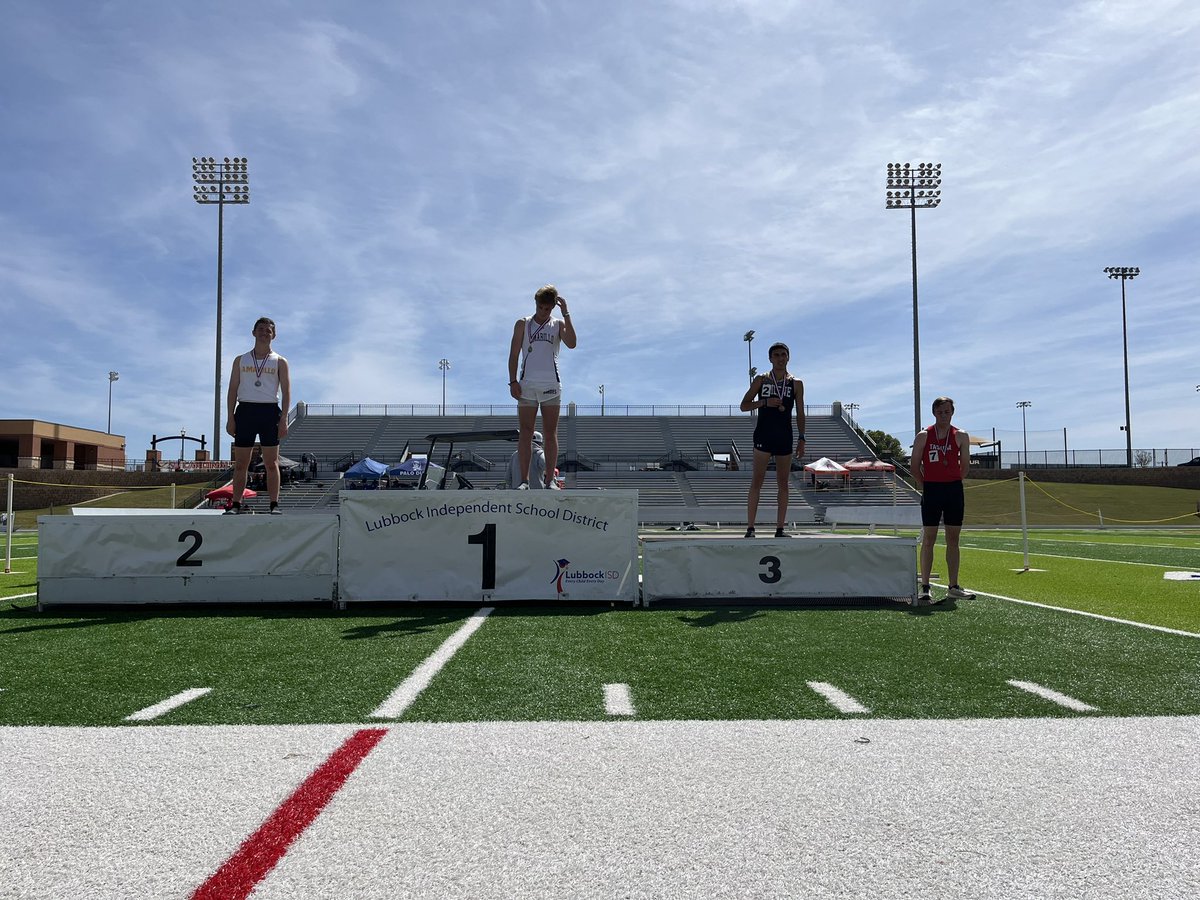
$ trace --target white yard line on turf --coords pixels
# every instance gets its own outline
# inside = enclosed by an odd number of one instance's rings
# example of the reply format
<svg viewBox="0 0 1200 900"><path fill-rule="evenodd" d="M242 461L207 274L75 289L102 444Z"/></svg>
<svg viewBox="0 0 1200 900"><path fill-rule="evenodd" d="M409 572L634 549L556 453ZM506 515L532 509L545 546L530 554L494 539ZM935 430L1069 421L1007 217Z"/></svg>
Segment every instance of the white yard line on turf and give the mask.
<svg viewBox="0 0 1200 900"><path fill-rule="evenodd" d="M212 688L192 688L179 693L165 700L136 712L126 717L126 721L148 721L159 717L171 711L211 692Z"/></svg>
<svg viewBox="0 0 1200 900"><path fill-rule="evenodd" d="M604 684L605 709L609 716L634 716L636 713L632 702L629 685L622 683Z"/></svg>
<svg viewBox="0 0 1200 900"><path fill-rule="evenodd" d="M976 594L980 597L990 597L1010 602L1098 619L1104 621L1132 626L1165 633L1195 638L1200 638L1200 634L1156 625L1113 617L1086 611L1062 607L985 592L979 590ZM944 587L945 585L935 584L935 586Z"/></svg>
<svg viewBox="0 0 1200 900"><path fill-rule="evenodd" d="M1032 682L1009 679L1007 683L1012 686L1043 698L1066 708L1081 712L1095 711L1096 708L1077 699Z"/></svg>
<svg viewBox="0 0 1200 900"><path fill-rule="evenodd" d="M1168 570L1172 565L1166 565L1132 561L1114 560L1092 557L1085 557L1071 556L1030 551L1030 557L1034 556L1082 561L1106 563L1154 567ZM961 544L961 548L989 552L1005 553L1013 555L1021 555L1023 551L1019 550L1007 550L983 547L967 544Z"/></svg>
<svg viewBox="0 0 1200 900"><path fill-rule="evenodd" d="M840 712L861 714L870 712L869 708L835 686L822 682L807 682L808 686L823 697Z"/></svg>
<svg viewBox="0 0 1200 900"><path fill-rule="evenodd" d="M495 609L491 607L483 607L475 613L401 684L392 693L371 715L372 718L396 718L402 715L438 673Z"/></svg>
<svg viewBox="0 0 1200 900"><path fill-rule="evenodd" d="M15 595L0 597L0 602L36 597L36 593L26 593Z"/></svg>

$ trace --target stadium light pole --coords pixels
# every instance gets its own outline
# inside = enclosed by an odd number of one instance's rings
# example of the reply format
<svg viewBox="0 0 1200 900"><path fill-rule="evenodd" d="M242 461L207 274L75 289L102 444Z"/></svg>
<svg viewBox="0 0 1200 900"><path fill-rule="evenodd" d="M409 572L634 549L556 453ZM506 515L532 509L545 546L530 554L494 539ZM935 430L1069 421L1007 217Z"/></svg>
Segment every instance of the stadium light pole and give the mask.
<svg viewBox="0 0 1200 900"><path fill-rule="evenodd" d="M752 363L752 344L755 334L755 330L749 330L744 334L743 339L747 344L749 374L751 383L755 377L756 371Z"/></svg>
<svg viewBox="0 0 1200 900"><path fill-rule="evenodd" d="M247 161L245 157L223 158L223 163L212 157L193 157L194 200L200 205L218 205L218 244L217 267L215 359L214 422L213 460L221 460L221 377L223 242L223 209L226 204L249 204L249 191Z"/></svg>
<svg viewBox="0 0 1200 900"><path fill-rule="evenodd" d="M856 403L848 403L843 406L850 414L851 423L857 428L857 425L854 414L860 407L860 405Z"/></svg>
<svg viewBox="0 0 1200 900"><path fill-rule="evenodd" d="M1106 267L1104 271L1110 279L1119 279L1121 283L1123 343L1125 406L1125 428L1127 451L1127 466L1133 468L1130 401L1128 350L1126 310L1126 281L1135 278L1140 274L1140 269L1136 267Z"/></svg>
<svg viewBox="0 0 1200 900"><path fill-rule="evenodd" d="M442 409L441 414L445 417L446 401L446 373L451 367L450 361L443 357L438 364L442 374L443 387L442 394Z"/></svg>
<svg viewBox="0 0 1200 900"><path fill-rule="evenodd" d="M111 435L112 403L112 386L115 381L119 380L119 373L111 370L108 374L109 385L108 396L108 418L107 433Z"/></svg>
<svg viewBox="0 0 1200 900"><path fill-rule="evenodd" d="M931 209L940 205L941 163L918 163L915 168L909 163L888 163L887 170L886 208L891 209L908 209L911 214L911 258L913 305L914 407L914 435L921 432L922 413L920 394L919 337L916 210L921 209Z"/></svg>
<svg viewBox="0 0 1200 900"><path fill-rule="evenodd" d="M1023 456L1024 458L1023 467L1027 467L1027 443L1026 420L1026 414L1025 410L1032 405L1032 401L1020 401L1015 405L1021 409L1022 419L1023 445Z"/></svg>
<svg viewBox="0 0 1200 900"><path fill-rule="evenodd" d="M598 389L601 399L601 414L603 418L605 411L605 384L598 385Z"/></svg>

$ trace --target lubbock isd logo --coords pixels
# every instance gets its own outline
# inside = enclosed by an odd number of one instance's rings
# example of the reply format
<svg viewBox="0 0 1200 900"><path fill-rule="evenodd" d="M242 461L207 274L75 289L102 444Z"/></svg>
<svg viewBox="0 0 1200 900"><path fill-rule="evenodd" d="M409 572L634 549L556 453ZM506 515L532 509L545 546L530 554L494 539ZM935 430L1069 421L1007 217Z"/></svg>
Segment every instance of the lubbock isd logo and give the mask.
<svg viewBox="0 0 1200 900"><path fill-rule="evenodd" d="M619 581L620 573L616 570L587 570L569 571L570 561L566 559L559 559L554 562L556 570L551 582L555 584L557 594L561 596L571 588L605 583L611 581Z"/></svg>

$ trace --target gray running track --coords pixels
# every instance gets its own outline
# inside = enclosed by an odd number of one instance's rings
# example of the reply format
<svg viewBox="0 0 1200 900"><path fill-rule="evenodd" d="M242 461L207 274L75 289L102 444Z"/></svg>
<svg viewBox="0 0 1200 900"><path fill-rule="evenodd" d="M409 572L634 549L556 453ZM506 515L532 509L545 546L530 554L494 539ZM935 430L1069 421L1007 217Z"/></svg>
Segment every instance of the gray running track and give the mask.
<svg viewBox="0 0 1200 900"><path fill-rule="evenodd" d="M1157 898L1200 897L1200 718L1075 718L1063 719L397 724L255 892L254 898L536 897ZM185 897L357 726L305 727L153 727L102 729L0 729L0 847L6 859L0 897Z"/></svg>

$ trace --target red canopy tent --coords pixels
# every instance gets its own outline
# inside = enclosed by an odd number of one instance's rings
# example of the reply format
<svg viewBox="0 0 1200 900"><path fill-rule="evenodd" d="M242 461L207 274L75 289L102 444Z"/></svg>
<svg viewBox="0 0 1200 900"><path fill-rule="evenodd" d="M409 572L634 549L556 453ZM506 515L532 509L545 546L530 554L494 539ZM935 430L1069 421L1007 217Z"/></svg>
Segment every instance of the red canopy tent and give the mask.
<svg viewBox="0 0 1200 900"><path fill-rule="evenodd" d="M895 472L895 465L873 458L857 458L857 457L841 464L845 468L853 472L875 471L886 472Z"/></svg>
<svg viewBox="0 0 1200 900"><path fill-rule="evenodd" d="M217 502L222 501L232 501L233 491L232 484L228 484L211 491L206 494L206 498L211 501ZM256 492L246 487L243 493L243 498L252 498L257 496Z"/></svg>

